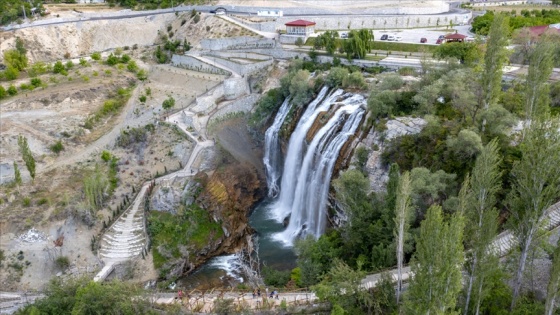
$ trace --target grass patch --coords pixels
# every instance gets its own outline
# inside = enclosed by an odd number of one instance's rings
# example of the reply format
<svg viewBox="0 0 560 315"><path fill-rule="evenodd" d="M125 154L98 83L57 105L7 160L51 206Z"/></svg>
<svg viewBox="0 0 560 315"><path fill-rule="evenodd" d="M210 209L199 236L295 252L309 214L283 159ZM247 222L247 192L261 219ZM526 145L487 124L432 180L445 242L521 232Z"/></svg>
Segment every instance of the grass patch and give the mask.
<svg viewBox="0 0 560 315"><path fill-rule="evenodd" d="M94 113L94 114L87 118L84 124L84 128L89 129L93 129L94 125L101 120L111 115L119 112L124 106L127 102L130 97L133 87L129 88L119 88L116 94L108 100L104 102L103 106Z"/></svg>
<svg viewBox="0 0 560 315"><path fill-rule="evenodd" d="M214 222L207 211L194 204L189 207L181 211L176 215L166 212L151 211L148 220L148 231L153 242L152 247L154 266L159 269L164 266L168 260L181 257L181 248L187 249L192 261L198 252L211 242L216 240L223 236L223 232L220 223ZM160 273L165 274L165 269L161 269Z"/></svg>
<svg viewBox="0 0 560 315"><path fill-rule="evenodd" d="M386 50L391 51L414 52L434 52L438 46L430 45L425 45L405 43L395 42L378 41L374 41L373 46L373 50Z"/></svg>

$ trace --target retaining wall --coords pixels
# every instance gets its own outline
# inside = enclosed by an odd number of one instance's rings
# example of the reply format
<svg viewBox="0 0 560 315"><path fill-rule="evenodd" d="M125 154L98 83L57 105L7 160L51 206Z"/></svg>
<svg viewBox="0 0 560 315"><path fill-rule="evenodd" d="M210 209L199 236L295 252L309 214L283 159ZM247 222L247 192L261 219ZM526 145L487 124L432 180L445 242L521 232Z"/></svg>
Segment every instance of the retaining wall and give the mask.
<svg viewBox="0 0 560 315"><path fill-rule="evenodd" d="M239 37L231 38L207 39L203 39L200 43L201 49L206 50L235 50L239 49L260 48L273 48L276 46L276 42L272 39L252 37L248 36L243 36Z"/></svg>
<svg viewBox="0 0 560 315"><path fill-rule="evenodd" d="M210 124L221 118L225 117L229 114L231 114L239 112L243 112L247 113L251 111L254 106L261 96L260 94L251 94L246 96L230 102L224 105L214 113L213 113L208 122Z"/></svg>
<svg viewBox="0 0 560 315"><path fill-rule="evenodd" d="M232 74L227 71L201 61L191 56L187 55L173 55L171 61L172 65L178 67L190 70L201 72L216 74L222 74L227 75Z"/></svg>
<svg viewBox="0 0 560 315"><path fill-rule="evenodd" d="M216 63L230 69L243 76L247 75L267 67L273 63L273 59L263 60L265 61L244 64L239 62L234 61L213 56L206 56Z"/></svg>

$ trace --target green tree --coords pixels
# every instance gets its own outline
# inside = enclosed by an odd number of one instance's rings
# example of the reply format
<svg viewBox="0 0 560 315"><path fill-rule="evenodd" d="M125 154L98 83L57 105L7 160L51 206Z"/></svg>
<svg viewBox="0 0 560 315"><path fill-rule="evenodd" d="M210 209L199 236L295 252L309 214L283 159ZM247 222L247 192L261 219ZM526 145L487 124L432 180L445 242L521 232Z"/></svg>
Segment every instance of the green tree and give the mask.
<svg viewBox="0 0 560 315"><path fill-rule="evenodd" d="M498 259L491 248L492 243L497 234L498 222L498 212L495 206L497 200L496 196L500 190L501 186L499 165L501 161L499 156L497 140L485 145L477 159L471 175L465 183L466 195L462 201L466 220L465 233L465 243L467 250L466 269L468 277L464 310L464 314L469 314L469 309L472 303L475 314L479 314L481 303L489 295L489 285L488 280L498 267Z"/></svg>
<svg viewBox="0 0 560 315"><path fill-rule="evenodd" d="M548 287L547 286L546 308L545 315L552 315L556 307L555 302L560 292L560 239L559 239L552 257L552 265L550 273Z"/></svg>
<svg viewBox="0 0 560 315"><path fill-rule="evenodd" d="M454 214L448 224L443 221L441 206L433 206L428 209L425 220L421 223L420 234L416 242L416 251L411 262L411 272L415 275L411 279L406 296L405 305L408 314L445 314L454 310L461 287L462 276L461 271L464 258L462 240L463 232L463 219L461 214Z"/></svg>
<svg viewBox="0 0 560 315"><path fill-rule="evenodd" d="M400 178L396 197L395 220L395 228L394 232L397 243L396 247L397 265L398 272L397 273L397 282L396 299L398 305L399 303L402 290L402 270L404 258L404 243L407 237L409 225L411 205L410 206L411 182L409 173L405 172Z"/></svg>
<svg viewBox="0 0 560 315"><path fill-rule="evenodd" d="M4 63L8 66L10 66L16 68L17 70L22 71L26 69L28 65L28 58L27 58L25 53L22 53L16 49L12 49L10 50L6 50L3 55L4 57Z"/></svg>
<svg viewBox="0 0 560 315"><path fill-rule="evenodd" d="M53 67L53 73L57 74L59 73L63 73L65 70L65 68L62 62L60 60L56 62Z"/></svg>
<svg viewBox="0 0 560 315"><path fill-rule="evenodd" d="M511 215L508 221L518 244L520 253L514 276L513 289L513 297L510 309L514 309L519 295L527 258L534 245L534 241L543 222L543 218L546 211L559 197L558 187L560 180L560 137L558 131L560 127L559 121L556 119L534 120L529 127L520 146L521 154L521 159L515 162L511 171L511 177L512 189L506 201Z"/></svg>
<svg viewBox="0 0 560 315"><path fill-rule="evenodd" d="M370 52L373 47L373 43L374 37L372 31L367 29L362 29L358 31L353 30L349 32L348 37L344 42L344 50L346 53L349 60L353 58L362 59L365 57L368 52Z"/></svg>
<svg viewBox="0 0 560 315"><path fill-rule="evenodd" d="M169 96L168 97L167 99L163 101L162 106L163 109L167 111L168 110L175 106L175 99L173 97Z"/></svg>
<svg viewBox="0 0 560 315"><path fill-rule="evenodd" d="M4 75L6 79L10 81L18 78L20 73L18 69L10 65L8 65L6 69L5 71L4 69Z"/></svg>
<svg viewBox="0 0 560 315"><path fill-rule="evenodd" d="M452 137L447 140L447 144L448 148L454 152L456 156L464 160L470 159L476 156L483 148L482 141L481 137L475 132L467 129L462 129L459 133L456 138Z"/></svg>
<svg viewBox="0 0 560 315"><path fill-rule="evenodd" d="M297 240L295 244L295 252L297 256L297 264L300 271L300 281L298 285L306 287L316 284L320 281L322 276L327 273L332 264L332 260L340 256L340 249L342 246L339 233L334 231L321 236L317 241L311 235L304 239Z"/></svg>
<svg viewBox="0 0 560 315"><path fill-rule="evenodd" d="M14 160L13 164L14 170L14 183L17 185L15 186L19 186L22 184L22 180L21 173L16 162Z"/></svg>
<svg viewBox="0 0 560 315"><path fill-rule="evenodd" d="M2 99L6 97L7 97L8 94L6 90L3 86L0 85L0 99Z"/></svg>
<svg viewBox="0 0 560 315"><path fill-rule="evenodd" d="M313 91L309 81L310 73L306 70L298 70L293 76L290 81L289 92L292 98L292 103L300 107L307 103L311 98Z"/></svg>
<svg viewBox="0 0 560 315"><path fill-rule="evenodd" d="M302 47L304 44L303 39L300 37L298 37L295 42L295 45L299 47Z"/></svg>
<svg viewBox="0 0 560 315"><path fill-rule="evenodd" d="M25 163L27 169L33 181L34 181L35 177L35 160L29 147L26 137L20 135L19 137L18 135L18 144L19 150Z"/></svg>
<svg viewBox="0 0 560 315"><path fill-rule="evenodd" d="M342 84L345 78L349 75L349 71L345 68L341 67L334 67L329 70L329 72L327 76L326 75L325 83L329 86L334 88L342 86Z"/></svg>
<svg viewBox="0 0 560 315"><path fill-rule="evenodd" d="M329 301L332 305L338 305L348 313L353 314L357 314L366 312L370 315L374 300L372 295L368 290L364 290L361 286L361 280L365 277L365 273L359 269L355 270L340 260L335 259L331 268L321 283L311 288L320 299Z"/></svg>
<svg viewBox="0 0 560 315"><path fill-rule="evenodd" d="M507 60L508 53L506 48L507 42L507 37L509 33L508 17L503 14L497 14L492 22L488 36L489 38L486 47L486 51L484 57L484 67L481 74L480 83L482 91L481 98L481 108L488 109L491 105L495 104L500 92L503 68L504 65Z"/></svg>
<svg viewBox="0 0 560 315"><path fill-rule="evenodd" d="M556 48L556 44L546 38L539 40L539 41L534 49L530 54L529 59L529 67L526 79L525 99L526 99L525 111L526 117L529 121L537 115L546 114L549 110L550 102L549 87L547 81L552 73L554 57L554 53Z"/></svg>
<svg viewBox="0 0 560 315"><path fill-rule="evenodd" d="M14 85L10 85L10 86L7 91L7 93L11 96L17 95L18 92L16 87Z"/></svg>

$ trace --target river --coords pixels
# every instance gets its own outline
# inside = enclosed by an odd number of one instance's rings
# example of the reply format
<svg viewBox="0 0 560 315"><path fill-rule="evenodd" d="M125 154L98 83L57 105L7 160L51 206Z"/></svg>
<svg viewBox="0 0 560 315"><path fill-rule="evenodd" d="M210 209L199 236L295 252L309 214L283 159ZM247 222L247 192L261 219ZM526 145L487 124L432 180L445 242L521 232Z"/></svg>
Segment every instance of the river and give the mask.
<svg viewBox="0 0 560 315"><path fill-rule="evenodd" d="M287 246L272 237L274 235L285 230L284 226L272 217L270 208L274 200L267 198L259 203L253 211L249 219L250 225L257 231L259 247L259 255L261 263L278 270L289 270L294 269L296 257L292 247ZM244 277L240 272L239 262L236 255L228 255L224 256L218 256L212 259L190 275L180 279L178 282L178 286L187 290L198 289L202 290L220 287L235 287L239 284L245 281Z"/></svg>

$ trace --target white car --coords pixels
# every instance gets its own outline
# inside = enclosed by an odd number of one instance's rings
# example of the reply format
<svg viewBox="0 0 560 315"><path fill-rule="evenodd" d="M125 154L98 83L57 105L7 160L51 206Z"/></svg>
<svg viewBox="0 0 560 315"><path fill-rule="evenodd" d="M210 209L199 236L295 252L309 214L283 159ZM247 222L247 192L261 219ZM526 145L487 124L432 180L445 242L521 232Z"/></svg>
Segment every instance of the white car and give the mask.
<svg viewBox="0 0 560 315"><path fill-rule="evenodd" d="M396 36L394 35L388 35L387 40L390 41L394 41L396 40Z"/></svg>
<svg viewBox="0 0 560 315"><path fill-rule="evenodd" d="M395 39L393 40L398 41L402 41L402 37L400 36L395 36Z"/></svg>

